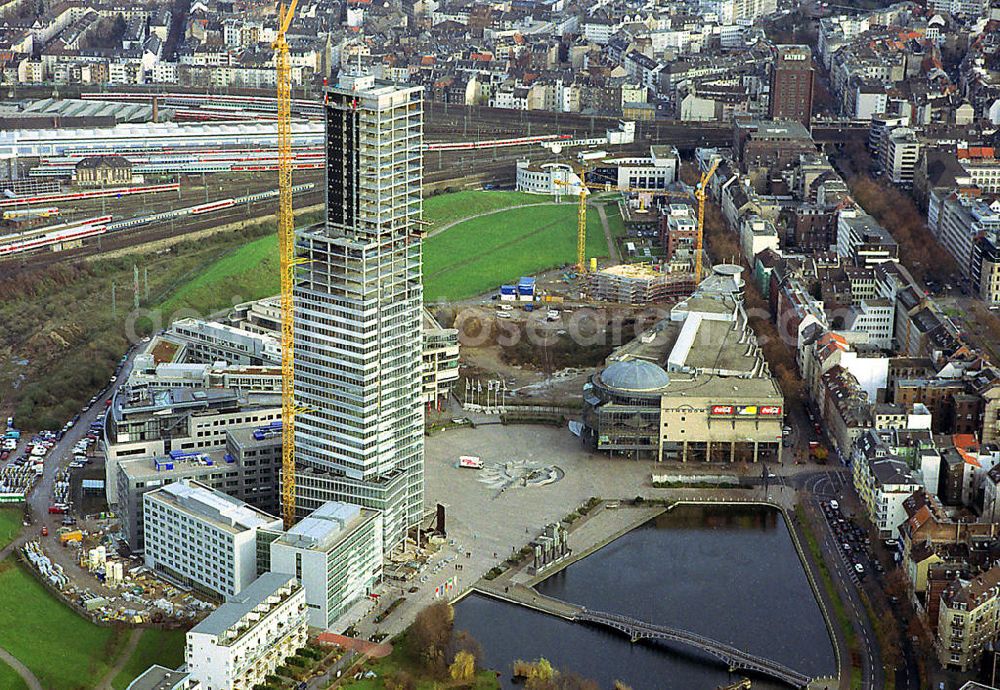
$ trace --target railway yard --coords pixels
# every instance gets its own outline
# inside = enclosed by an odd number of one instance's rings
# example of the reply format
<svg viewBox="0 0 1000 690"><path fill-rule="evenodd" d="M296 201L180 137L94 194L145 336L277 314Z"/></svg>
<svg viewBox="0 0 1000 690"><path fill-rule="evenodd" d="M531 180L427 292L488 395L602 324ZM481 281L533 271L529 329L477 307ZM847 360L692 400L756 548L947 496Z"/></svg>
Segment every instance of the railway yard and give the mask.
<svg viewBox="0 0 1000 690"><path fill-rule="evenodd" d="M0 265L11 273L178 237L271 214L276 207L274 143L263 143L258 147L214 145L207 134L201 144L189 147L136 144L136 138L109 138L97 148L80 144L45 156L19 159L29 179L53 181L61 187L55 196L32 194L0 200L7 219L0 231ZM512 186L516 162L529 157L534 162L567 161L584 148L576 143L596 138L619 125L618 119L532 111L512 115L509 111L428 104L425 132L424 174L425 194L481 187L486 184ZM221 120L264 124L270 120L274 100L268 97L165 94L156 97L177 122L195 127L206 126L209 134L220 131L221 142L236 141L231 129L215 130ZM295 148L296 207L309 207L321 202L322 151L311 138L322 136L322 104L299 99L292 107L300 119L302 136ZM729 129L712 125L695 127L667 121L637 124L635 142L614 148L615 154L640 154L656 141L676 141L679 148L728 143ZM120 186L102 195L70 184L75 168L83 158L96 155L126 156L139 183ZM149 100L149 94L80 94L85 98L126 101Z"/></svg>

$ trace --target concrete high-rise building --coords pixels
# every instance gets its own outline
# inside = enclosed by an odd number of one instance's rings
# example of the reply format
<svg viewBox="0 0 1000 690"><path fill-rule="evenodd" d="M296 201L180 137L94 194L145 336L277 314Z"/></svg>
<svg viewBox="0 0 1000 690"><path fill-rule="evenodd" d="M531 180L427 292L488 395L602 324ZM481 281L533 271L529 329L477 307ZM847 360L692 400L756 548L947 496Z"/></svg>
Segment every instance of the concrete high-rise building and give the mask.
<svg viewBox="0 0 1000 690"><path fill-rule="evenodd" d="M770 117L774 120L793 120L802 123L806 128L810 126L813 104L814 71L812 65L811 48L807 45L778 45L774 63L771 70L770 91Z"/></svg>
<svg viewBox="0 0 1000 690"><path fill-rule="evenodd" d="M297 257L303 261L295 280L295 391L297 404L307 409L295 420L297 510L302 517L329 501L340 501L382 511L385 550L401 545L408 530L419 523L423 508L422 301L421 264L422 88L403 87L369 77L347 77L326 93L327 163L327 222L297 233Z"/></svg>

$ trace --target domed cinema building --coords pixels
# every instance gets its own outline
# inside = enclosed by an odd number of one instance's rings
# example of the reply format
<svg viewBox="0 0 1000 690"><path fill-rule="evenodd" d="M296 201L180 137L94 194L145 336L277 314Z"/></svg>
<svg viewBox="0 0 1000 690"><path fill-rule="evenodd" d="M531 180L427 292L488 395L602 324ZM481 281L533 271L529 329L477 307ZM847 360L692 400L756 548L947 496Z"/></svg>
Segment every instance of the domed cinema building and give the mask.
<svg viewBox="0 0 1000 690"><path fill-rule="evenodd" d="M692 295L671 309L670 316L615 351L584 387L584 437L594 449L627 459L696 462L780 462L784 400L749 327L743 305L741 268L720 264Z"/></svg>

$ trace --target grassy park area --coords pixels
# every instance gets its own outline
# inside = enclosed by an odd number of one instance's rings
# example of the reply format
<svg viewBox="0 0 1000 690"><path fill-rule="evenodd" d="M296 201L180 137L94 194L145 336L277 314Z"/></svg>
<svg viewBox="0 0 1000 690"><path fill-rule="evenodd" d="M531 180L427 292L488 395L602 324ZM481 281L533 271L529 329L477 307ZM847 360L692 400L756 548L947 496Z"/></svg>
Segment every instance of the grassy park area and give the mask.
<svg viewBox="0 0 1000 690"><path fill-rule="evenodd" d="M82 618L54 597L28 573L10 558L0 564L0 645L32 671L44 687L65 690L93 688L110 669L121 648L123 635L111 629L99 627Z"/></svg>
<svg viewBox="0 0 1000 690"><path fill-rule="evenodd" d="M85 619L61 602L20 565L10 558L0 563L0 645L24 664L39 680L43 687L64 690L88 689L97 687L100 681L113 667L124 646L127 632L98 626ZM116 690L126 687L131 680L155 662L173 668L183 662L184 631L144 630L134 652L114 680L113 686ZM0 689L24 687L16 673L7 666L0 664Z"/></svg>
<svg viewBox="0 0 1000 690"><path fill-rule="evenodd" d="M251 241L216 262L179 287L162 305L163 311L172 312L180 308L188 308L204 314L233 305L221 302L223 296L234 297L246 294L246 300L272 294L277 287L278 279L278 262L276 237L268 235ZM227 285L233 285L232 295L225 295L220 291Z"/></svg>
<svg viewBox="0 0 1000 690"><path fill-rule="evenodd" d="M609 229L613 237L617 239L626 237L626 230L618 203L609 203L604 206L608 221Z"/></svg>
<svg viewBox="0 0 1000 690"><path fill-rule="evenodd" d="M22 528L23 513L21 508L19 507L8 507L0 508L0 550L16 538Z"/></svg>
<svg viewBox="0 0 1000 690"><path fill-rule="evenodd" d="M27 690L27 686L14 669L7 665L0 662L0 688L4 688L4 690Z"/></svg>
<svg viewBox="0 0 1000 690"><path fill-rule="evenodd" d="M162 631L158 630L144 630L142 635L132 655L121 671L113 680L112 685L115 690L123 690L132 680L143 672L151 665L157 664L170 668L177 668L184 660L185 631L181 630Z"/></svg>
<svg viewBox="0 0 1000 690"><path fill-rule="evenodd" d="M552 201L550 197L511 191L486 191L471 190L433 196L423 200L423 220L431 224L429 231L433 231L450 223L477 215L501 210L516 206L548 203Z"/></svg>
<svg viewBox="0 0 1000 690"><path fill-rule="evenodd" d="M424 287L425 301L468 298L523 276L576 262L577 214L575 204L506 210L461 222L443 233L427 238L424 249ZM597 213L588 213L587 257L607 257L607 245Z"/></svg>

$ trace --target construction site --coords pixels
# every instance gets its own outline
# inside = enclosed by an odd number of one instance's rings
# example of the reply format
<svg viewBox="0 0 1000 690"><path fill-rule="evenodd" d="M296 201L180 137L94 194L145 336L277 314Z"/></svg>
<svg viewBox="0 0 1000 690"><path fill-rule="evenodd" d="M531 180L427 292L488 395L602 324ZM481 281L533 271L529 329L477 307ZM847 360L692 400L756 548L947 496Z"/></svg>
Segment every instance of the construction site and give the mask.
<svg viewBox="0 0 1000 690"><path fill-rule="evenodd" d="M106 255L156 246L154 270L167 241L225 228L253 232L257 264L237 247L225 268L213 264L192 282L208 293L254 272L254 299L272 295L279 361L255 362L280 378L280 414L266 427L280 436L280 543L306 552L342 547L336 529L366 542L353 542L372 564L387 565L418 600L442 589L427 566L462 547L444 542L444 524L427 524L423 478L424 399L421 369L424 298L445 283L465 290L460 299L435 298L432 309L438 338L458 343L460 363L451 398L427 416L430 425L462 416L461 408L514 420L564 425L584 412L583 391L594 370L659 320L700 282L704 262L701 230L710 164L695 188L678 184L679 150L659 144L657 128L584 117L546 123L530 115L485 134L433 108L423 140L425 114L419 88L407 89L362 75L345 75L320 104L291 99L287 31L295 15L295 2L280 11L275 43L278 97L247 97L246 118L230 127L206 120L218 100L155 95L149 122L69 131L55 141L42 130L17 130L0 135L5 174L0 258L13 274L29 275L55 264L101 262ZM82 495L70 496L70 470L46 463L32 505L54 500L56 518L35 514L40 536L20 544L20 553L42 581L97 623L190 625L232 589L215 587L208 566L184 555L187 545L162 546L166 513L148 512L154 499L210 526L226 511L256 516L258 509L197 480L238 461L227 451L199 447L196 473L158 456L133 460L124 468L147 466L141 503L124 507L130 521L145 523L141 544L117 523L120 504L91 514L101 504L85 494L102 483L93 467L83 473ZM130 399L129 360L141 347L123 357L102 394L109 416L85 406L93 435L109 448L116 443L116 424ZM360 622L372 604L364 594L382 575L340 581L332 569L322 585L308 584L310 600L340 586L345 604L320 626ZM556 183L555 195L490 189L516 183L518 162L526 157L568 165L579 184ZM365 316L339 305L333 319L344 328L336 347L317 348L308 344L329 338L329 305L366 304ZM134 308L151 301L146 269L132 265ZM134 104L140 95L123 93L81 94L83 101ZM697 229L671 222L683 200ZM357 515L332 528L323 522L325 513ZM510 230L510 213L531 217L525 230ZM386 170L384 175L355 177L355 168ZM360 396L365 405L343 407L344 396ZM238 532L258 529L252 521L228 526ZM613 151L605 156L584 155L600 145ZM165 467L185 477L164 483ZM38 367L38 352L31 352L24 367ZM113 323L118 283L111 281ZM340 506L364 506L361 513L344 513ZM488 273L484 253L502 272ZM266 223L277 206L276 232ZM202 404L194 392L184 403ZM434 257L459 257L456 265Z"/></svg>

